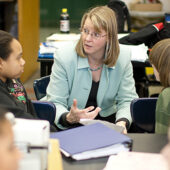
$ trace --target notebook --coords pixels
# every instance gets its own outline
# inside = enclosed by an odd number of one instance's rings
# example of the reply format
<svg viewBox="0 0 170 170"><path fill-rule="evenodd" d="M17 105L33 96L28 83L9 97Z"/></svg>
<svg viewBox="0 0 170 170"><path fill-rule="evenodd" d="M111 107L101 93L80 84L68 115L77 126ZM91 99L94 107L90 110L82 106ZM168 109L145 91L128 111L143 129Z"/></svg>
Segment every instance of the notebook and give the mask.
<svg viewBox="0 0 170 170"><path fill-rule="evenodd" d="M60 144L60 149L62 153L66 156L76 160L81 160L93 158L102 157L114 154L116 154L122 151L128 151L130 150L132 145L132 141L129 137L122 134L100 123L94 123L96 124L92 124L75 128L59 132L51 133L50 137L58 139Z"/></svg>

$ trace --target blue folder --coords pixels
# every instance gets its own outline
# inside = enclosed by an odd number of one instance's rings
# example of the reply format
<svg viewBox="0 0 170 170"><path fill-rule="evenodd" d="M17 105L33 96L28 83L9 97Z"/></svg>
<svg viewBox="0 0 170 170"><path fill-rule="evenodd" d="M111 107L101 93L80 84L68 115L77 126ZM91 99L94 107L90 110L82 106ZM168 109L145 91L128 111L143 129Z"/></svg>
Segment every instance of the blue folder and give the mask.
<svg viewBox="0 0 170 170"><path fill-rule="evenodd" d="M120 148L120 144L126 148L128 147L126 146L131 146L132 141L129 137L122 134L112 129L107 127L104 125L100 123L95 123L97 124L93 124L79 127L59 132L53 133L51 133L50 137L58 139L60 143L60 147L61 151L65 154L66 153L70 156L72 157L73 155L78 154L89 151L93 151L97 149L100 149L108 147L115 145L117 147L117 143ZM96 155L91 157L100 157ZM98 155L102 156L101 154ZM128 150L130 149L129 147Z"/></svg>

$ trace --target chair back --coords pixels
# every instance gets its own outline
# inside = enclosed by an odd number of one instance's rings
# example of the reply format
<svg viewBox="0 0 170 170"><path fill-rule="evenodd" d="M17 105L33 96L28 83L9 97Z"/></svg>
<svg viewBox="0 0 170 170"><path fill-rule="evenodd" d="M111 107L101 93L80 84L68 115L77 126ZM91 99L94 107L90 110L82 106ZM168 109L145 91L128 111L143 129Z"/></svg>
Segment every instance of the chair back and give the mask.
<svg viewBox="0 0 170 170"><path fill-rule="evenodd" d="M129 33L131 30L131 20L130 16L129 11L125 2L120 0L110 0L107 5L108 5L108 7L112 9L116 14L118 29L118 33ZM127 30L125 29L125 25L127 25Z"/></svg>
<svg viewBox="0 0 170 170"><path fill-rule="evenodd" d="M131 103L130 109L131 111L132 120L136 126L137 126L143 130L150 133L154 133L155 129L155 114L157 98L137 98L139 99L134 99Z"/></svg>
<svg viewBox="0 0 170 170"><path fill-rule="evenodd" d="M42 119L43 120L47 120L51 123L49 124L54 124L55 117L56 113L56 109L55 105L51 102L40 101L36 101L32 100L32 102L34 106L34 108L37 114L38 118Z"/></svg>
<svg viewBox="0 0 170 170"><path fill-rule="evenodd" d="M33 85L34 90L35 94L37 100L39 100L45 96L46 94L46 89L48 85L50 80L50 76L48 75L49 76L42 77L38 79L34 80Z"/></svg>

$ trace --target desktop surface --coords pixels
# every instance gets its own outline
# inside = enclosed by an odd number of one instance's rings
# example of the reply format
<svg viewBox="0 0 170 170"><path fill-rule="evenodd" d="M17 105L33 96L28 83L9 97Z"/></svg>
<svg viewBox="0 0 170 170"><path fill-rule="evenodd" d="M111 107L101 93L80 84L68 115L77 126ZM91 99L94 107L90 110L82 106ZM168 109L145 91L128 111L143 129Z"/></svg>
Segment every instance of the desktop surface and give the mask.
<svg viewBox="0 0 170 170"><path fill-rule="evenodd" d="M137 134L129 133L128 136L133 140L133 144L132 151L141 152L155 153L159 153L163 147L167 144L168 140L166 135L158 134L153 134L143 133ZM105 166L107 162L108 158L108 157L92 159L89 160L77 161L70 160L70 159L63 156L63 170L102 170Z"/></svg>

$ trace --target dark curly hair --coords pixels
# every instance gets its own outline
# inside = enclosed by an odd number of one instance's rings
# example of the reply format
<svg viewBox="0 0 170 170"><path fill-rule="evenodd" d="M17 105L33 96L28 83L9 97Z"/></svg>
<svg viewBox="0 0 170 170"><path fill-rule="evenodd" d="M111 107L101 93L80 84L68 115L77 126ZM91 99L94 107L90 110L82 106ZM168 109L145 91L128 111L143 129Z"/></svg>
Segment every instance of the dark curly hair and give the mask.
<svg viewBox="0 0 170 170"><path fill-rule="evenodd" d="M8 33L4 31L0 30L0 58L3 58L1 59L6 60L9 56L12 51L11 47L10 46L11 41L14 39L13 36Z"/></svg>

